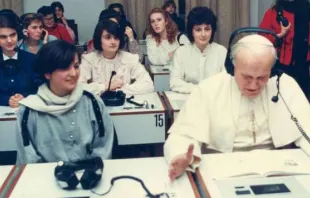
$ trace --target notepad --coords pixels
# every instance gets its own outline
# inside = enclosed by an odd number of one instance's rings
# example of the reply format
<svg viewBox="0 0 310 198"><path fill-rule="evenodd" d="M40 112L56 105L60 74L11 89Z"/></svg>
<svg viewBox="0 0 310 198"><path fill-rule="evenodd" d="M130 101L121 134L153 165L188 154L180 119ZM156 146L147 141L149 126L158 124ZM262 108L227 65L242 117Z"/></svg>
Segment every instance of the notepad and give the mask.
<svg viewBox="0 0 310 198"><path fill-rule="evenodd" d="M224 154L208 161L209 171L213 179L226 179L240 177L264 177L279 176L302 175L310 175L310 159L300 148L295 150L272 151L260 150L249 152Z"/></svg>

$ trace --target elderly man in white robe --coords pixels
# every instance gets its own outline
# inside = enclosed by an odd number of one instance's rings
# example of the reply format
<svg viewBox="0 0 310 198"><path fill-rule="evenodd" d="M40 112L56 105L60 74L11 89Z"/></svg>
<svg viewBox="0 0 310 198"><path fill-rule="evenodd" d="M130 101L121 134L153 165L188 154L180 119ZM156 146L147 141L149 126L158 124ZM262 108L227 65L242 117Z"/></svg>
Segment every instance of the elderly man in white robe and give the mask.
<svg viewBox="0 0 310 198"><path fill-rule="evenodd" d="M234 76L227 73L221 73L203 81L199 85L192 93L187 102L180 112L176 120L169 131L169 136L164 146L164 153L169 165L169 178L173 180L184 173L185 170L193 170L199 166L201 151L201 146L205 145L209 148L222 152L250 151L256 149L275 149L287 146L293 143L310 156L310 144L302 135L293 121L280 95L278 102L274 102L270 99L276 95L278 90L276 84L277 76L270 78L271 70L277 59L276 51L271 42L263 36L257 35L250 35L244 37L237 42L232 48L231 58L234 65ZM300 124L310 137L310 106L305 96L299 86L292 78L284 74L280 78L280 92L291 111L298 120Z"/></svg>

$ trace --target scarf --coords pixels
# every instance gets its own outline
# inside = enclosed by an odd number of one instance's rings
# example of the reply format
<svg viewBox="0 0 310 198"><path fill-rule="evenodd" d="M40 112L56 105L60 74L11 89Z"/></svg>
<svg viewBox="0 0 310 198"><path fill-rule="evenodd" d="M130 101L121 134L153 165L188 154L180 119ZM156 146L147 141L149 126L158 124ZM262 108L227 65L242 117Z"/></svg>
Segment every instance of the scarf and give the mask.
<svg viewBox="0 0 310 198"><path fill-rule="evenodd" d="M83 89L81 85L77 84L76 88L73 90L71 94L63 97L60 97L54 94L48 87L46 83L39 87L38 91L36 95L31 95L24 99L19 102L21 104L25 106L40 112L42 112L54 115L59 115L64 113L68 111L76 105L80 100L83 94Z"/></svg>

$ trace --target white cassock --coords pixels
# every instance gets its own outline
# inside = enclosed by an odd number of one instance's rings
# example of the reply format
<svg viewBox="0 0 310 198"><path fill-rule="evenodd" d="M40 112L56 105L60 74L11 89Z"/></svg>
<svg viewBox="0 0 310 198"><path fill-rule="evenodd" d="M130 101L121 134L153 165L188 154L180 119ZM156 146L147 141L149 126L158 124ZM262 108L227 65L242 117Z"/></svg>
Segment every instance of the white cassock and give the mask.
<svg viewBox="0 0 310 198"><path fill-rule="evenodd" d="M298 129L293 121L280 96L277 103L272 102L271 98L277 94L276 81L277 77L271 78L262 92L259 96L251 100L242 96L234 78L225 72L223 72L203 81L198 86L192 93L169 131L169 136L164 146L165 157L169 163L173 157L186 153L189 145L194 143L194 155L200 158L201 154L200 146L204 143L210 148L223 152L229 152L241 150L248 150L262 148L269 149L282 147L294 143L310 155L310 145ZM310 106L305 96L294 79L283 73L280 79L280 91L291 111L298 120L303 129L304 129L310 137Z"/></svg>

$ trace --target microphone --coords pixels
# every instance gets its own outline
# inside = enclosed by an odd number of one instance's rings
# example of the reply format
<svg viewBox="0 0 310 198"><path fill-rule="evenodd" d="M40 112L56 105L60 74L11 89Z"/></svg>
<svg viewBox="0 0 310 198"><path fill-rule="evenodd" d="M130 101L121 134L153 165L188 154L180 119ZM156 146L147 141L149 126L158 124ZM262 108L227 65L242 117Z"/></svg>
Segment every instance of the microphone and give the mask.
<svg viewBox="0 0 310 198"><path fill-rule="evenodd" d="M277 81L277 94L271 98L272 102L277 103L279 99L279 95L282 100L286 108L290 115L291 119L295 124L298 129L302 135L307 141L310 145L310 138L304 130L300 124L298 120L293 114L287 104L282 95L280 91L279 83L280 78L283 73L284 72L279 71L277 75L278 76Z"/></svg>
<svg viewBox="0 0 310 198"><path fill-rule="evenodd" d="M126 94L121 91L112 91L110 90L111 84L112 79L115 74L116 76L116 72L114 71L112 71L111 76L109 82L108 88L101 96L102 99L106 106L122 106L124 104L125 100Z"/></svg>
<svg viewBox="0 0 310 198"><path fill-rule="evenodd" d="M283 73L284 72L278 69L275 70L277 77L276 84L277 90L277 94L274 96L273 96L271 100L273 101L271 102L277 103L279 99L280 89L279 85L280 83L280 77L281 77Z"/></svg>
<svg viewBox="0 0 310 198"><path fill-rule="evenodd" d="M109 85L107 91L110 91L111 82L114 75L116 75L116 72L114 71L112 71L111 76L109 81Z"/></svg>

